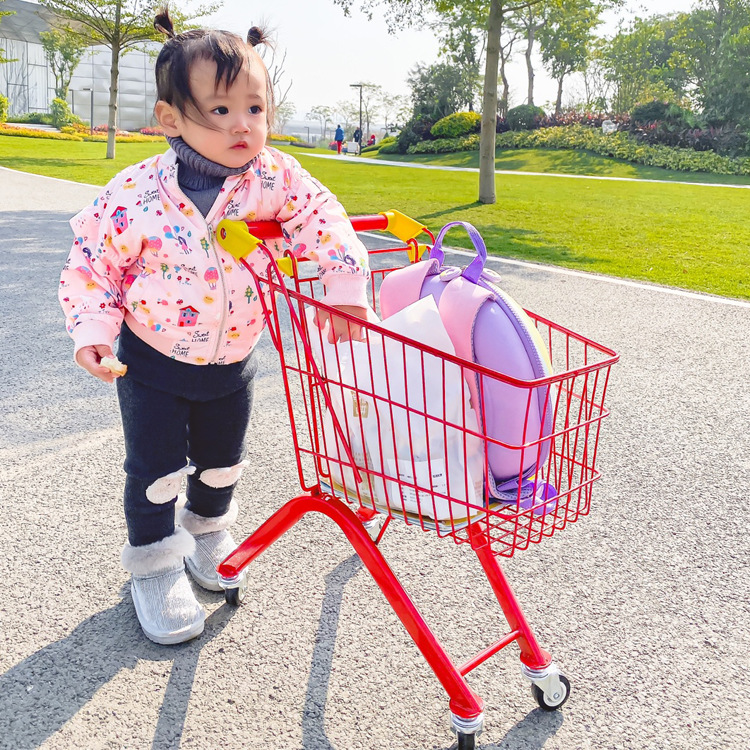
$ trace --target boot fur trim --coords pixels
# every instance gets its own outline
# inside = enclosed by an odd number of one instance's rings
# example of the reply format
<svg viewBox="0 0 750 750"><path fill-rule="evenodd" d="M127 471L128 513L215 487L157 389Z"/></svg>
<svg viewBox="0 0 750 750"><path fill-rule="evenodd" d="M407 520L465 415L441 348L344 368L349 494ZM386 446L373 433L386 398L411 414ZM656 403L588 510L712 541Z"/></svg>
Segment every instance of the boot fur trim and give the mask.
<svg viewBox="0 0 750 750"><path fill-rule="evenodd" d="M232 499L228 510L224 515L216 517L204 517L194 513L186 508L180 508L177 513L177 523L193 535L197 535L219 531L227 529L236 521L238 514L238 504Z"/></svg>
<svg viewBox="0 0 750 750"><path fill-rule="evenodd" d="M121 555L121 561L124 569L136 576L146 576L176 568L183 564L183 558L192 555L195 550L195 542L193 538L185 529L177 527L172 535L156 542L146 545L134 547L128 543L124 545Z"/></svg>

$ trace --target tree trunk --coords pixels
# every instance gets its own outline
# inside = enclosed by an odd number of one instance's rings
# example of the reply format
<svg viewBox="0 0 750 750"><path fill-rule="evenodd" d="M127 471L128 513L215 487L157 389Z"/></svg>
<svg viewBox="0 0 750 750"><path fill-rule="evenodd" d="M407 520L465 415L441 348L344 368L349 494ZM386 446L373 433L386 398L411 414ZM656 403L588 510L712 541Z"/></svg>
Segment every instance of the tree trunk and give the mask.
<svg viewBox="0 0 750 750"><path fill-rule="evenodd" d="M120 52L119 48L113 47L112 52L110 76L110 92L108 114L108 133L106 159L115 159L116 143L115 139L117 125L119 66L119 56Z"/></svg>
<svg viewBox="0 0 750 750"><path fill-rule="evenodd" d="M119 79L120 35L121 2L118 0L115 11L115 25L111 50L110 91L108 117L108 133L106 159L115 159L116 145L117 109Z"/></svg>
<svg viewBox="0 0 750 750"><path fill-rule="evenodd" d="M480 147L479 202L485 204L492 204L496 203L495 178L495 159L498 92L498 71L500 52L500 40L504 14L501 0L491 0L489 16L485 75L484 79Z"/></svg>
<svg viewBox="0 0 750 750"><path fill-rule="evenodd" d="M555 115L558 116L561 114L561 107L563 88L563 83L564 75L561 75L558 81L558 86L556 102L555 109Z"/></svg>
<svg viewBox="0 0 750 750"><path fill-rule="evenodd" d="M509 83L506 72L506 59L501 55L500 62L500 77L502 81L502 95L499 102L498 113L503 117L507 117L509 97Z"/></svg>
<svg viewBox="0 0 750 750"><path fill-rule="evenodd" d="M532 105L534 104L534 80L535 74L533 68L531 59L534 41L535 39L535 28L532 23L528 29L527 39L528 43L525 55L528 79L527 104Z"/></svg>

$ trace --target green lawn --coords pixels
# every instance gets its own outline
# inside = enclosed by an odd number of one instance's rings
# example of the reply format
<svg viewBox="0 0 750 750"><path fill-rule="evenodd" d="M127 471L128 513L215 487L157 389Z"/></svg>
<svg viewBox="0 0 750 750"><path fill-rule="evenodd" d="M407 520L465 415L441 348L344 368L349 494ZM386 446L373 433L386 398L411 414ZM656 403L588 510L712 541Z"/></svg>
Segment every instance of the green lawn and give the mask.
<svg viewBox="0 0 750 750"><path fill-rule="evenodd" d="M496 152L496 168L500 170L604 176L699 183L750 184L750 176L720 175L709 173L675 171L640 165L583 151L544 149L503 149ZM364 154L363 158L444 166L479 168L479 155L477 151L443 154L413 155L385 154L381 156L374 152Z"/></svg>
<svg viewBox="0 0 750 750"><path fill-rule="evenodd" d="M477 174L389 167L347 158L333 160L313 158L305 149L288 148L313 174L337 194L352 215L396 208L417 218L434 230L454 219L470 220L483 233L490 253L670 285L750 300L750 224L747 220L750 196L744 189L676 184L586 180L508 175L497 176L497 204L488 206L477 203ZM163 149L160 144L118 144L115 162L104 160L104 144L44 141L0 136L0 166L102 185L118 170ZM450 233L450 243L462 246L469 244L464 233ZM614 161L610 169L622 169L622 165ZM525 158L523 152L514 151L513 156Z"/></svg>

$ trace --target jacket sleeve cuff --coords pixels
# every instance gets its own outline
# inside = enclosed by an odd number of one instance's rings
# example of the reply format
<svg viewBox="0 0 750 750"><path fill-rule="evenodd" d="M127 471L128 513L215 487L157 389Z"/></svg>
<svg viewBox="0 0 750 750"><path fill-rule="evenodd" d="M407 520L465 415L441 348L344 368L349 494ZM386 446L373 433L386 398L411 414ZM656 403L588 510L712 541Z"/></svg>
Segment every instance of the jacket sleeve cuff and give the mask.
<svg viewBox="0 0 750 750"><path fill-rule="evenodd" d="M82 347L97 345L109 345L111 349L119 332L119 325L113 321L109 320L89 320L80 323L74 328L71 335L74 342L74 356Z"/></svg>
<svg viewBox="0 0 750 750"><path fill-rule="evenodd" d="M329 306L346 305L368 308L369 304L367 296L367 280L360 274L328 273L325 278L325 295L322 301Z"/></svg>

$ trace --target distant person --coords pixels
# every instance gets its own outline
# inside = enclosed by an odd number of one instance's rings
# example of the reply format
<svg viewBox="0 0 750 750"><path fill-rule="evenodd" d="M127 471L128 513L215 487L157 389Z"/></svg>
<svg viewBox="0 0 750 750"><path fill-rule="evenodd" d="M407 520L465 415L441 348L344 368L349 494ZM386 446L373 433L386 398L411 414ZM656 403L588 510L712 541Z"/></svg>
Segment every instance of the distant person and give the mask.
<svg viewBox="0 0 750 750"><path fill-rule="evenodd" d="M236 546L229 530L239 513L233 492L242 472L257 364L256 345L264 329L263 304L249 272L214 242L217 224L225 217L278 221L288 248L315 250L326 293L323 301L335 309L365 319L367 312L368 255L337 199L290 156L265 144L274 109L267 69L254 47L266 39L265 33L253 26L246 41L232 33L198 28L177 34L165 9L156 16L154 26L168 37L156 60L156 116L172 148L118 173L100 193L99 197L70 220L76 238L62 272L59 295L78 365L100 380L116 384L124 434L125 461L124 510L128 540L121 553L122 566L131 574L132 603L145 636L160 644L176 644L198 636L204 629L205 613L186 575L185 565L196 583L206 589L220 591L216 567ZM317 314L320 328L330 321L330 339L349 339L349 323L341 317ZM186 505L177 509L178 493L187 474ZM118 361L113 356L114 343L119 334ZM108 560L112 553L102 547L97 553ZM87 502L106 502L93 496Z"/></svg>
<svg viewBox="0 0 750 750"><path fill-rule="evenodd" d="M375 145L376 141L376 137L375 134L371 134L369 139L368 140L367 145L370 146Z"/></svg>
<svg viewBox="0 0 750 750"><path fill-rule="evenodd" d="M359 151L360 149L362 137L362 130L358 127L354 132L353 136L353 140L357 143L357 150Z"/></svg>
<svg viewBox="0 0 750 750"><path fill-rule="evenodd" d="M341 155L342 147L344 139L344 132L340 124L336 128L334 139L337 149L337 153Z"/></svg>

